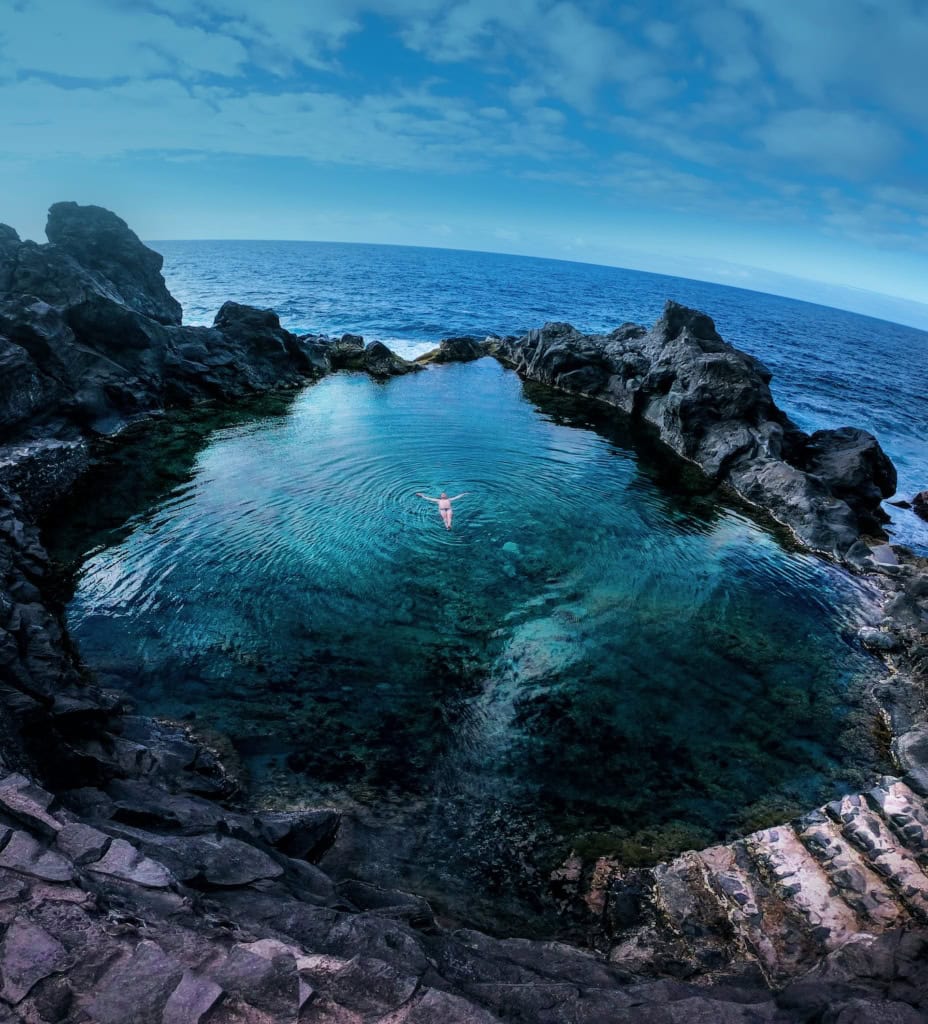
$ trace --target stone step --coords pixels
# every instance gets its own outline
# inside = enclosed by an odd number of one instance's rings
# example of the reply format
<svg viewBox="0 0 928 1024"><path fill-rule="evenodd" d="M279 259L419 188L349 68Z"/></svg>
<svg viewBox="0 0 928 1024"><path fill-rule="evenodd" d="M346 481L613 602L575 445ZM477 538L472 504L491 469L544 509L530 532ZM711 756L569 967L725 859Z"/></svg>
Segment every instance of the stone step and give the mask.
<svg viewBox="0 0 928 1024"><path fill-rule="evenodd" d="M811 946L803 921L797 921L794 914L767 887L757 875L742 840L736 843L708 848L698 853L708 885L718 894L734 932L744 949L757 960L766 977L772 982L789 975L794 967L805 961Z"/></svg>
<svg viewBox="0 0 928 1024"><path fill-rule="evenodd" d="M873 870L882 876L912 914L922 920L928 919L928 878L915 856L896 836L879 814L871 810L866 800L861 795L850 795L827 805L826 812L839 826L845 837L860 851Z"/></svg>
<svg viewBox="0 0 928 1024"><path fill-rule="evenodd" d="M900 842L913 853L924 867L928 863L928 810L925 799L911 789L903 782L894 778L885 778L865 794L866 801L883 819Z"/></svg>
<svg viewBox="0 0 928 1024"><path fill-rule="evenodd" d="M841 946L852 936L863 929L857 914L841 896L830 878L801 842L792 827L787 825L766 829L748 836L744 841L746 848L763 875L788 907L794 909L806 922L808 930L820 949L829 952Z"/></svg>
<svg viewBox="0 0 928 1024"><path fill-rule="evenodd" d="M905 922L909 916L900 904L897 896L885 881L867 862L862 855L843 835L837 824L820 810L809 813L793 824L797 836L823 869L841 897L867 925L867 930L879 932Z"/></svg>

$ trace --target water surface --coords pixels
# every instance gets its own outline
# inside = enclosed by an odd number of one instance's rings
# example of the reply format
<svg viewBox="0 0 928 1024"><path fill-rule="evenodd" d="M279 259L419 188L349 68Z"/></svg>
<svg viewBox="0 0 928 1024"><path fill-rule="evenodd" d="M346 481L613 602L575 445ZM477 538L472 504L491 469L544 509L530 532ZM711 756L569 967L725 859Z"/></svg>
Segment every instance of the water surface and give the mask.
<svg viewBox="0 0 928 1024"><path fill-rule="evenodd" d="M585 331L608 331L625 321L653 324L668 297L710 313L726 340L765 361L774 372L773 389L777 402L807 431L852 424L874 432L899 469L899 496L908 498L928 486L928 332L811 303L709 283L611 267L498 254L396 246L305 242L154 242L165 257L165 274L172 292L182 301L188 323L210 323L222 302L230 298L277 310L285 326L297 332L356 333L387 340L400 351L422 351L444 335L518 334L552 320L565 320ZM928 554L928 524L910 512L888 506L894 539Z"/></svg>
<svg viewBox="0 0 928 1024"><path fill-rule="evenodd" d="M377 383L360 374L332 374L271 415L245 416L198 439L156 433L123 455L142 482L115 473L95 482L84 509L88 530L76 518L58 532L58 554L76 556L80 567L67 618L84 656L109 684L127 688L145 712L190 719L232 737L256 799L279 804L331 801L356 810L338 864L355 874L433 894L442 910L482 926L531 928L545 917L544 879L572 847L644 862L778 820L865 781L879 760L864 683L881 670L855 641L856 628L875 612L870 591L822 561L789 551L648 436L588 415L486 359ZM416 495L470 492L456 504L453 530L445 530L434 506Z"/></svg>

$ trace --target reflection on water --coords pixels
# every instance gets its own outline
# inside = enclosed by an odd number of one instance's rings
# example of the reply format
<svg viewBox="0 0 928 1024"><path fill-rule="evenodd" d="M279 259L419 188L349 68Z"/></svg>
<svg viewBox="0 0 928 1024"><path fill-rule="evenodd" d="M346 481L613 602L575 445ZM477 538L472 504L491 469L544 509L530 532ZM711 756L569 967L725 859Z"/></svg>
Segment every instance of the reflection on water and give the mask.
<svg viewBox="0 0 928 1024"><path fill-rule="evenodd" d="M118 532L56 534L60 552L76 544L83 559L67 614L83 654L108 683L129 689L143 710L207 723L233 737L259 799L350 803L359 814L345 841L360 857L366 828L380 824L380 847L351 869L378 880L437 892L457 915L486 924L521 913L545 871L574 842L642 861L765 823L855 783L874 758L860 681L879 669L852 639L868 609L868 592L821 561L793 552L706 490L704 480L647 439L578 421L572 405L524 385L489 359L378 384L361 375L337 374L302 392L286 411L218 428L173 478L170 463L185 451L124 451L123 461L151 466L131 488L143 503L124 524L111 497L128 486L124 477L87 500L85 516ZM455 504L454 529L445 531L435 507L414 495L471 492Z"/></svg>

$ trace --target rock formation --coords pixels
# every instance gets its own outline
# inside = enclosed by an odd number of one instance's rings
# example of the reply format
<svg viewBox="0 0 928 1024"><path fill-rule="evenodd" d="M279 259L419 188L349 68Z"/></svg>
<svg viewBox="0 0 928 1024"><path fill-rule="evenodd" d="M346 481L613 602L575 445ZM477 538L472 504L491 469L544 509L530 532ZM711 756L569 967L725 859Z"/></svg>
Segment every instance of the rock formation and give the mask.
<svg viewBox="0 0 928 1024"><path fill-rule="evenodd" d="M921 518L928 520L928 490L924 490L915 495L912 501L912 507Z"/></svg>
<svg viewBox="0 0 928 1024"><path fill-rule="evenodd" d="M698 464L711 479L730 485L743 497L789 527L807 547L842 556L863 533L878 533L887 519L879 504L896 490L896 470L872 434L848 427L806 435L776 406L769 388L772 373L758 360L723 341L709 316L668 300L662 316L650 330L628 322L607 335L584 335L568 324L552 323L521 337L490 342L495 356L528 378L603 402L655 427L663 441L682 456Z"/></svg>
<svg viewBox="0 0 928 1024"><path fill-rule="evenodd" d="M467 362L475 360L490 353L491 340L481 341L471 337L453 337L441 340L437 348L425 353L417 358L416 362L425 365L432 363Z"/></svg>
<svg viewBox="0 0 928 1024"><path fill-rule="evenodd" d="M69 488L94 456L94 438L118 431L135 418L206 399L224 400L305 381L339 366L359 366L378 376L411 369L378 343L298 337L283 329L275 313L227 302L210 328L185 328L160 275L160 260L108 211L58 203L49 214L49 245L26 243L0 225L0 536L0 1022L318 1022L322 1024L555 1024L918 1021L928 1012L928 828L924 707L902 700L893 721L901 779L885 779L863 797L847 797L794 823L636 874L604 867L590 900L612 935L609 958L560 943L490 937L440 926L425 899L356 882L336 884L314 864L335 836L340 815L328 808L269 813L247 807L211 744L183 727L132 716L120 696L97 687L68 640L34 513ZM655 424L671 447L770 508L818 547L840 550L879 519L878 497L892 486L892 468L870 436L849 429L802 436L773 405L762 366L721 342L707 317L671 304L652 332L628 325L608 336L588 339L562 324L494 344L499 356L539 380L603 400ZM891 594L885 622L872 630L902 673L914 664L928 634L928 580L920 563L882 564L866 548L858 562L883 575ZM484 346L448 339L445 357L474 358ZM580 868L565 873L567 887L583 877Z"/></svg>

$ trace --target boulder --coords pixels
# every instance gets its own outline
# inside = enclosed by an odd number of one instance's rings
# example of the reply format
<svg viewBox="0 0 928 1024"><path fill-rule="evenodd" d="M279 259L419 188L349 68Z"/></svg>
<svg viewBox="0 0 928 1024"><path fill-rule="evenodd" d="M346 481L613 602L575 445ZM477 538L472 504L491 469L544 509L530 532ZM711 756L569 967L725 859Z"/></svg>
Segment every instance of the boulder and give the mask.
<svg viewBox="0 0 928 1024"><path fill-rule="evenodd" d="M0 810L17 819L46 838L54 838L63 825L48 812L54 801L52 795L34 784L22 774L16 773L0 780Z"/></svg>
<svg viewBox="0 0 928 1024"><path fill-rule="evenodd" d="M873 435L864 430L850 427L817 431L808 438L802 458L803 467L806 472L820 478L833 496L845 501L857 515L861 529L866 532L878 532L889 517L881 510L881 502L895 493L897 482L896 469Z"/></svg>
<svg viewBox="0 0 928 1024"><path fill-rule="evenodd" d="M373 377L381 378L406 374L411 372L415 372L422 369L420 365L401 358L380 341L372 341L366 346L363 356L363 368Z"/></svg>
<svg viewBox="0 0 928 1024"><path fill-rule="evenodd" d="M923 490L914 496L911 503L912 509L922 518L928 520L928 490Z"/></svg>
<svg viewBox="0 0 928 1024"><path fill-rule="evenodd" d="M112 965L102 979L88 1007L92 1020L101 1024L125 1024L128 1020L140 1024L162 1024L164 1012L171 996L181 982L185 972L181 965L153 941L142 941L131 956Z"/></svg>
<svg viewBox="0 0 928 1024"><path fill-rule="evenodd" d="M434 363L438 364L454 362L469 362L480 358L488 354L489 347L487 343L472 337L454 337L441 340L437 348L418 356L414 362L425 364Z"/></svg>
<svg viewBox="0 0 928 1024"><path fill-rule="evenodd" d="M269 844L288 856L316 863L331 846L337 835L341 819L341 813L331 808L276 812L259 812L254 819L260 836Z"/></svg>

